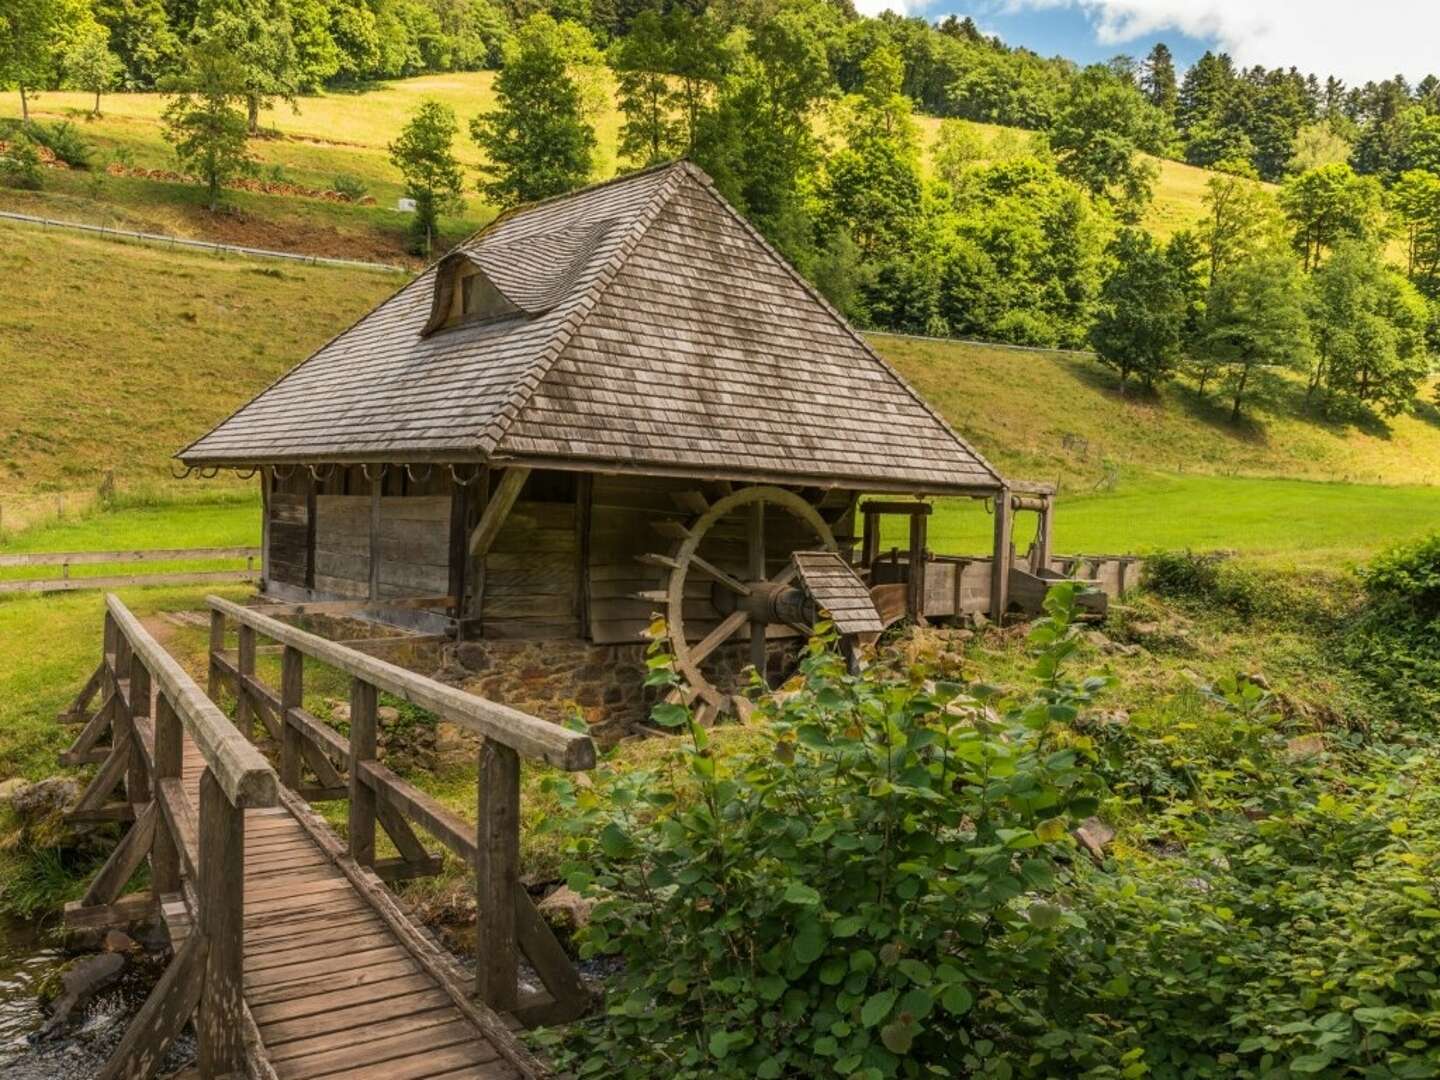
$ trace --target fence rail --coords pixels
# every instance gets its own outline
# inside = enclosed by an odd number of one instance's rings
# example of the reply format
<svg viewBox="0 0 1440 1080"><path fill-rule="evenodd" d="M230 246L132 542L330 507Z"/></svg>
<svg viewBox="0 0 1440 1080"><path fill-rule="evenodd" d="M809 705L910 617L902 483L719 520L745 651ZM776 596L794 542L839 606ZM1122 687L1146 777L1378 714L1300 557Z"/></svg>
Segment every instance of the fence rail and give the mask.
<svg viewBox="0 0 1440 1080"><path fill-rule="evenodd" d="M206 250L219 254L233 254L248 257L276 259L306 264L365 270L389 273L409 273L405 268L389 264L288 252L196 240L167 235L117 229L112 227L46 218L0 210L0 220L7 220L36 226L94 233L110 239L129 240L165 246Z"/></svg>
<svg viewBox="0 0 1440 1080"><path fill-rule="evenodd" d="M591 737L441 683L217 597L210 597L211 620L209 674L211 698L223 687L236 697L236 726L249 736L258 722L280 748L280 783L307 799L348 799L347 852L357 863L389 881L435 874L440 866L411 828L417 825L474 869L477 894L476 995L495 1011L511 1013L526 1023L559 1023L582 1014L589 1005L589 995L565 952L537 911L519 878L520 773L522 756L569 771L589 770L597 756ZM465 820L378 761L378 696L382 690L483 737L478 759L477 825ZM304 666L308 657L350 676L350 710L348 738L303 708ZM282 646L280 686L274 689L256 677L257 640L261 636ZM521 954L542 979L544 995L523 994L518 974ZM400 857L376 859L377 824L389 835ZM226 649L228 624L237 623L236 649Z"/></svg>
<svg viewBox="0 0 1440 1080"><path fill-rule="evenodd" d="M0 581L0 593L29 592L53 592L127 587L132 585L191 584L248 581L256 579L255 561L261 554L256 547L216 547L209 548L27 553L0 555L0 567L61 567L61 576ZM137 574L82 577L70 577L71 566L152 562L178 562L208 559L241 559L247 560L245 570L191 571L165 571Z"/></svg>

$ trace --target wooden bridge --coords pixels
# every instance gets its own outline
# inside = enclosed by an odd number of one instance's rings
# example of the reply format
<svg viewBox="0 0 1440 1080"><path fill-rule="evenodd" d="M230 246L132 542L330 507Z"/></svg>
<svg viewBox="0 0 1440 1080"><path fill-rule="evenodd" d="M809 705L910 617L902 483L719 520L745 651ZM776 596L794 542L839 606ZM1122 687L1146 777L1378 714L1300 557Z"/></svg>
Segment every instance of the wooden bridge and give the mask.
<svg viewBox="0 0 1440 1080"><path fill-rule="evenodd" d="M581 979L518 880L520 763L522 756L570 771L593 767L595 749L588 737L437 682L221 599L210 597L209 697L114 595L109 595L102 661L63 719L83 726L63 762L100 765L70 816L129 823L125 834L80 901L66 907L68 925L95 927L124 923L150 912L164 916L175 955L102 1073L102 1080L154 1076L173 1040L193 1018L200 1077L243 1076L263 1080L335 1077L395 1080L536 1077L550 1074L513 1034L521 1025L573 1019L589 1005ZM377 761L378 696L383 690L480 735L478 826L462 819ZM419 827L474 867L478 901L476 975L468 976L431 934L411 921L383 883L437 872L440 866L411 826ZM302 707L306 658L347 674L351 689L348 739ZM348 798L347 841L340 841L306 800ZM257 650L281 652L280 688L269 687L255 675ZM279 749L279 774L249 739L258 724ZM124 886L148 859L152 889L122 897ZM377 827L390 837L400 857L376 860ZM215 704L223 692L235 698L234 724ZM235 623L236 648L227 649L228 624ZM522 978L522 957L536 979Z"/></svg>

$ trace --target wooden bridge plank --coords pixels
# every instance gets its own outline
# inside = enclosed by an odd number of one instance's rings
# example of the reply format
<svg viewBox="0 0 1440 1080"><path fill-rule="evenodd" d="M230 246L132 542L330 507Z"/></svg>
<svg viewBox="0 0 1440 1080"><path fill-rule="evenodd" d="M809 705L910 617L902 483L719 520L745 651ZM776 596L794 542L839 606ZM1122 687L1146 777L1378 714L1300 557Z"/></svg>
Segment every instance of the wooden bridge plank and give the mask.
<svg viewBox="0 0 1440 1080"><path fill-rule="evenodd" d="M386 943L366 949L297 962L245 974L245 986L259 988L303 980L311 981L333 975L358 971L404 959L410 955L390 937Z"/></svg>
<svg viewBox="0 0 1440 1080"><path fill-rule="evenodd" d="M331 930L343 934L355 925L367 925L376 920L374 913L362 902L352 902L333 911L329 909L297 919L289 919L247 930L247 951L263 952L270 948L283 947L290 941Z"/></svg>
<svg viewBox="0 0 1440 1080"><path fill-rule="evenodd" d="M365 1066L371 1066L408 1058L419 1058L422 1069L429 1064L428 1059L446 1048L458 1046L469 1060L459 1063L470 1064L483 1064L498 1057L498 1053L486 1043L476 1043L474 1027L461 1019L447 1024L358 1044L342 1046L328 1052L275 1063L275 1070L280 1080L315 1080Z"/></svg>
<svg viewBox="0 0 1440 1080"><path fill-rule="evenodd" d="M399 976L416 974L422 971L418 963L412 959L405 959L358 970L352 970L339 974L332 974L322 979L276 984L247 991L247 999L253 1006L273 1003L316 994L344 990L374 982L380 982Z"/></svg>
<svg viewBox="0 0 1440 1080"><path fill-rule="evenodd" d="M342 949L347 958L357 957L379 947L393 944L394 938L381 923L379 930L368 933L354 933L338 942L334 939L315 942L292 943L289 948L258 954L247 950L246 974L256 973L286 966L335 957L337 949Z"/></svg>
<svg viewBox="0 0 1440 1080"><path fill-rule="evenodd" d="M320 1014L340 1014L356 1006L402 998L416 992L429 990L435 986L434 980L426 973L410 973L385 979L378 979L343 990L320 989L310 995L293 997L269 1003L259 1003L251 999L252 1013L263 1031L268 1031L270 1025Z"/></svg>
<svg viewBox="0 0 1440 1080"><path fill-rule="evenodd" d="M270 1061L274 1064L307 1057L451 1024L462 1021L460 1016L447 999L441 1005L403 1015L376 1017L366 1024L354 1024L347 1028L318 1034L283 1044L267 1043Z"/></svg>
<svg viewBox="0 0 1440 1080"><path fill-rule="evenodd" d="M508 1080L521 1076L509 1063L497 1058L479 1062L475 1061L467 1046L461 1045L447 1048L406 1061L393 1061L361 1067L343 1073L344 1080L426 1080L443 1077L447 1080L464 1077L480 1080Z"/></svg>
<svg viewBox="0 0 1440 1080"><path fill-rule="evenodd" d="M267 1047L277 1048L298 1040L306 1040L316 1036L437 1009L451 1007L450 999L442 989L420 989L409 994L292 1019L269 1022L264 1026L264 1036Z"/></svg>

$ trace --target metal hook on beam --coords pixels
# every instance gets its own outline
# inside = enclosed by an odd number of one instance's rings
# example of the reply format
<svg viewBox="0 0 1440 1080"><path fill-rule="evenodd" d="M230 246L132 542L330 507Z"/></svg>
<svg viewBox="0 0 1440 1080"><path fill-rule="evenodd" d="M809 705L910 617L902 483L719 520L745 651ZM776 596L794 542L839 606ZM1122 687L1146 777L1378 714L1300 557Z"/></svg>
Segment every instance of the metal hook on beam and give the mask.
<svg viewBox="0 0 1440 1080"><path fill-rule="evenodd" d="M387 464L381 463L378 467L379 471L377 476L371 476L370 466L365 464L361 464L362 473L365 479L369 482L374 483L384 478L389 467Z"/></svg>

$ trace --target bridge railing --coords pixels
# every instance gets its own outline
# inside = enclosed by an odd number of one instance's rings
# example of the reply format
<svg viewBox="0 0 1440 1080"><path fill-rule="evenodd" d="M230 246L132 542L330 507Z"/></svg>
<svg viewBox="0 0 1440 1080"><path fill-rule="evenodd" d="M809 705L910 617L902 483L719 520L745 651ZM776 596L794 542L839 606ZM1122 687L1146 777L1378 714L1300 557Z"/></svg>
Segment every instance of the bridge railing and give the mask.
<svg viewBox="0 0 1440 1080"><path fill-rule="evenodd" d="M348 799L347 854L389 882L437 873L442 861L429 853L412 826L434 838L473 868L477 898L477 997L486 1004L530 1024L562 1022L586 1011L589 996L564 950L538 912L519 878L521 759L545 763L566 771L588 770L595 765L595 747L588 736L444 684L220 598L211 597L209 687L212 698L224 687L236 697L236 727L252 735L257 721L279 747L280 781L306 799ZM378 760L379 696L382 692L416 705L479 736L477 820L471 824ZM304 708L305 663L308 658L348 675L350 685L348 738ZM282 646L280 685L274 689L255 676L258 637ZM518 975L522 955L540 978L545 993L525 993ZM377 826L389 836L400 857L380 861L376 856ZM227 649L228 626L236 623L236 649Z"/></svg>
<svg viewBox="0 0 1440 1080"><path fill-rule="evenodd" d="M132 876L148 856L155 895L182 897L190 929L161 978L102 1071L101 1080L151 1077L171 1043L194 1014L202 1076L243 1072L258 1059L258 1038L243 997L244 890L235 886L244 879L245 809L273 807L279 798L276 772L114 594L107 595L102 660L69 711L68 719L84 725L64 759L68 763L99 762L100 768L71 813L73 819L130 821L129 829L79 901L66 907L66 921L77 926L103 924ZM183 775L186 733L205 761L198 783L198 808L192 800Z"/></svg>

